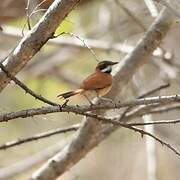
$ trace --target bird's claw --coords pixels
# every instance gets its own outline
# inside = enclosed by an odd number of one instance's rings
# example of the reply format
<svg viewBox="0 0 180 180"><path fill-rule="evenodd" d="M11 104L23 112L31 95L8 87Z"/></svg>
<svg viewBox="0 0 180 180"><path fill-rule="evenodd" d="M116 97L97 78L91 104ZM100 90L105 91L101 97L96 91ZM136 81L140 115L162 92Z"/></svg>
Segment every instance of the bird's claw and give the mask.
<svg viewBox="0 0 180 180"><path fill-rule="evenodd" d="M67 100L62 104L62 107L66 107L68 102L69 102L69 99L65 99Z"/></svg>

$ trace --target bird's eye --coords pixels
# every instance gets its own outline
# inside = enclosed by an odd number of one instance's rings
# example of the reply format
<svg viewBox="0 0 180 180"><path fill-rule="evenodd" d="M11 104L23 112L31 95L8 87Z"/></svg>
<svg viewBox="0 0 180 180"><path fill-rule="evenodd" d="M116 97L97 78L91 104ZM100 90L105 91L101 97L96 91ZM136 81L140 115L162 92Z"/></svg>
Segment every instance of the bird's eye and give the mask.
<svg viewBox="0 0 180 180"><path fill-rule="evenodd" d="M99 69L102 70L107 68L107 65L105 64L101 64L103 65L100 65Z"/></svg>
<svg viewBox="0 0 180 180"><path fill-rule="evenodd" d="M102 68L104 69L100 69L101 71L102 72L107 73L111 73L112 69L111 66L109 66L107 65Z"/></svg>

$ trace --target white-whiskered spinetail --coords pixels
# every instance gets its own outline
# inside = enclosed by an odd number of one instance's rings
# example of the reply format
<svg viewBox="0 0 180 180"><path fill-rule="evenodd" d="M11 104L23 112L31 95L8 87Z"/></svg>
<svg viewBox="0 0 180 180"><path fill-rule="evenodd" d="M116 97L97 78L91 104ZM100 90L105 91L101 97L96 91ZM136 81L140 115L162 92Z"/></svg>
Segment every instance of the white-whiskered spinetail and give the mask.
<svg viewBox="0 0 180 180"><path fill-rule="evenodd" d="M56 96L65 99L67 99L71 97L72 96L80 94L85 96L90 103L91 103L90 99L93 97L101 97L108 93L110 91L112 84L112 77L111 73L112 69L112 66L118 63L119 62L106 61L102 61L98 63L95 69L95 71L82 81L79 88L73 91L66 92Z"/></svg>

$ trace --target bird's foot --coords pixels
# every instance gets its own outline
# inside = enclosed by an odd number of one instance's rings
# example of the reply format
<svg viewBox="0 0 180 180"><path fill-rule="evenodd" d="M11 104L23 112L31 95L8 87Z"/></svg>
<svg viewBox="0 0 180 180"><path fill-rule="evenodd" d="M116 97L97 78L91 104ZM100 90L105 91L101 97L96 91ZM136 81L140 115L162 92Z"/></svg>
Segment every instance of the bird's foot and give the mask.
<svg viewBox="0 0 180 180"><path fill-rule="evenodd" d="M67 100L62 104L62 107L66 107L69 101L69 99L65 99Z"/></svg>
<svg viewBox="0 0 180 180"><path fill-rule="evenodd" d="M89 101L88 101L90 105L90 107L93 107L95 104L93 102Z"/></svg>
<svg viewBox="0 0 180 180"><path fill-rule="evenodd" d="M116 104L112 99L103 97L98 97L99 101L100 99L100 104L102 101L109 102L110 102L114 105L116 105Z"/></svg>

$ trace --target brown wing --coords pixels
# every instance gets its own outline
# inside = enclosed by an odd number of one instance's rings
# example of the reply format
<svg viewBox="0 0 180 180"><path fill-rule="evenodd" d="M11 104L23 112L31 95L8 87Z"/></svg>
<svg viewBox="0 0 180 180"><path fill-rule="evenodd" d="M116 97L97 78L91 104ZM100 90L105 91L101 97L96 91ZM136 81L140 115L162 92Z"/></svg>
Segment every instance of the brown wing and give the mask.
<svg viewBox="0 0 180 180"><path fill-rule="evenodd" d="M112 76L109 74L100 72L96 72L92 74L85 79L80 86L80 88L87 90L93 90L100 89L110 86L112 83Z"/></svg>

